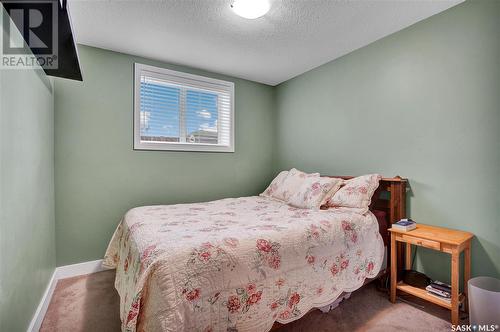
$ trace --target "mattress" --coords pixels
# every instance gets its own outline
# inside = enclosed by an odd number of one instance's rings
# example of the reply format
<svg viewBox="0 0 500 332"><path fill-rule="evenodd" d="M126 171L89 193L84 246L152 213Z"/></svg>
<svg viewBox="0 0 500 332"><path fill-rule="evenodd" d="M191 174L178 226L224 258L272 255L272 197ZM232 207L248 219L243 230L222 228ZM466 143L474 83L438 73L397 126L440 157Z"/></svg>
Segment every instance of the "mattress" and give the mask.
<svg viewBox="0 0 500 332"><path fill-rule="evenodd" d="M384 247L376 217L370 212L362 216L347 209L323 210L306 210L295 208L274 199L256 196L252 197L233 198L204 203L141 207L130 210L118 225L105 255L104 266L117 268L115 286L120 296L120 314L123 331L268 331L275 321L287 323L299 318L313 308L330 304L343 292L353 291L362 286L365 279L375 277L383 264Z"/></svg>

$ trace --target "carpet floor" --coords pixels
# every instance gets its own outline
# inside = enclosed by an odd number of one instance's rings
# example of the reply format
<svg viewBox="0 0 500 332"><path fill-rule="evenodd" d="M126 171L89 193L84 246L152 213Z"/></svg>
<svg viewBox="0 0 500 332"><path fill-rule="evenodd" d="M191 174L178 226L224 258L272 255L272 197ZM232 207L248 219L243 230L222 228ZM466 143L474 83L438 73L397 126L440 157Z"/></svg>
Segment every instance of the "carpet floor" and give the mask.
<svg viewBox="0 0 500 332"><path fill-rule="evenodd" d="M340 306L326 314L316 310L311 312L299 320L281 327L278 331L312 331L316 332L329 331L434 331L450 331L451 326L449 322L450 312L445 309L410 296L403 296L404 301L398 301L395 305L389 302L387 294L376 290L374 282L353 293L350 298L342 302ZM114 286L114 280L115 272L111 270L67 279L59 280L50 303L40 331L74 332L99 331L120 331L119 308L119 298Z"/></svg>

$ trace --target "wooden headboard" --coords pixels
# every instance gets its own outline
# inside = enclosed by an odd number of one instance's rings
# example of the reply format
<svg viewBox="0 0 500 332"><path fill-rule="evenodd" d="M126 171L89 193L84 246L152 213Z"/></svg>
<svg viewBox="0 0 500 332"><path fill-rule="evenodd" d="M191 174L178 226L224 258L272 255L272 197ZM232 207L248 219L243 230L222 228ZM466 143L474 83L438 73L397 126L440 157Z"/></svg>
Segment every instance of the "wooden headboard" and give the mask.
<svg viewBox="0 0 500 332"><path fill-rule="evenodd" d="M396 222L406 217L406 193L407 179L401 178L399 175L392 178L382 178L382 179L376 192L374 193L370 210L380 210L386 212L388 220L391 224ZM328 176L331 177L341 178L346 180L354 178L354 176Z"/></svg>

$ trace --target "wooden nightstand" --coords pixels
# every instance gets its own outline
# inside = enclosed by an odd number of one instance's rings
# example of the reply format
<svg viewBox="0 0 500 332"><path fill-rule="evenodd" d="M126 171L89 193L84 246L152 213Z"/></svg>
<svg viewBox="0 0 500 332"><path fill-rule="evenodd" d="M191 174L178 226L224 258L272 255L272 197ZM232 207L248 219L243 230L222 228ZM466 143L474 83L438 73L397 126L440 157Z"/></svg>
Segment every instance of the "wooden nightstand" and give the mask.
<svg viewBox="0 0 500 332"><path fill-rule="evenodd" d="M396 294L397 290L402 291L434 303L451 310L451 323L457 325L459 322L459 305L462 301L466 307L467 303L467 283L470 278L470 244L473 237L472 233L427 225L417 224L417 229L406 232L392 228L388 230L391 232L391 290L390 299L393 304L396 300ZM440 251L451 254L451 286L452 292L451 303L440 299L434 296L427 294L426 290L408 285L401 281L397 281L398 270L397 261L397 247L396 242L400 242L405 243L405 261L406 269L411 269L411 255L412 245L420 246ZM459 294L459 259L461 251L464 251L464 290L463 294Z"/></svg>

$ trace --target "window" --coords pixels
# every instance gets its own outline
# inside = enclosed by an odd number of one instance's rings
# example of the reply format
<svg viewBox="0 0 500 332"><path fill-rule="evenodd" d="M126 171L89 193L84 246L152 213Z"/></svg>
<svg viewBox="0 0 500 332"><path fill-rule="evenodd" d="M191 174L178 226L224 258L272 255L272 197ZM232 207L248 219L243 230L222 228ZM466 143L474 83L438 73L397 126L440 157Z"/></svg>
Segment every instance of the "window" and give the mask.
<svg viewBox="0 0 500 332"><path fill-rule="evenodd" d="M145 65L135 63L134 132L134 149L159 150L205 151L218 152L234 152L234 83Z"/></svg>

